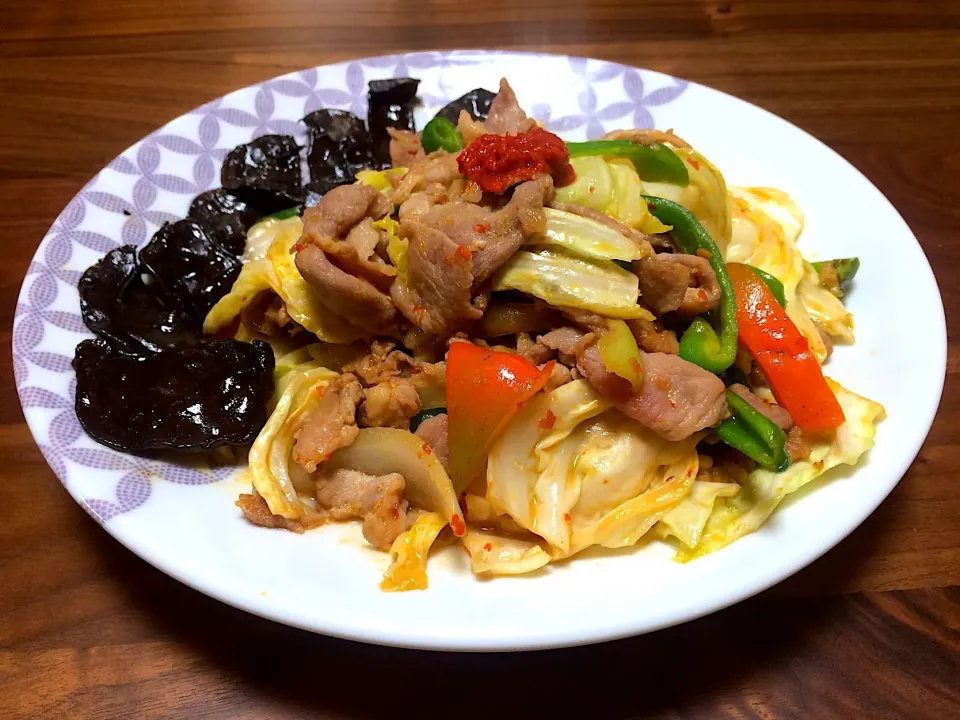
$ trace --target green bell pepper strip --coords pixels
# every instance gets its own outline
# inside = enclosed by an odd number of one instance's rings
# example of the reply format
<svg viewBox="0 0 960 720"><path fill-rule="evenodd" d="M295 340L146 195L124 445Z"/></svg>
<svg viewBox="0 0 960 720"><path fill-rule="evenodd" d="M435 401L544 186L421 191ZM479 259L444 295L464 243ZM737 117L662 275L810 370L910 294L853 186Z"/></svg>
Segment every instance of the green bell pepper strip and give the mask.
<svg viewBox="0 0 960 720"><path fill-rule="evenodd" d="M785 290L781 281L774 276L752 265L747 265L764 283L772 293L774 297L781 307L786 308Z"/></svg>
<svg viewBox="0 0 960 720"><path fill-rule="evenodd" d="M682 159L667 146L659 143L653 143L649 146L622 140L598 140L583 142L569 142L565 143L571 157L588 156L605 156L622 157L631 161L642 180L653 182L665 182L685 187L689 184L689 173Z"/></svg>
<svg viewBox="0 0 960 720"><path fill-rule="evenodd" d="M790 466L790 460L786 448L786 437L783 430L731 390L727 389L726 394L727 402L733 416L723 421L715 430L718 436L723 442L753 459L763 469L773 472L782 472Z"/></svg>
<svg viewBox="0 0 960 720"><path fill-rule="evenodd" d="M712 325L702 315L695 318L681 338L679 354L682 358L716 374L723 372L733 364L736 358L738 333L736 314L736 297L719 248L693 215L683 206L663 198L648 196L642 196L652 214L663 223L672 226L671 236L677 245L684 253L693 254L702 249L709 254L708 260L721 289L721 298L719 307L711 313L719 325L719 335Z"/></svg>
<svg viewBox="0 0 960 720"><path fill-rule="evenodd" d="M410 432L414 432L419 426L425 420L447 412L446 407L440 407L423 410L413 417L410 422Z"/></svg>
<svg viewBox="0 0 960 720"><path fill-rule="evenodd" d="M294 207L288 208L266 216L257 221L258 223L270 220L283 220L299 216L302 208L299 205Z"/></svg>
<svg viewBox="0 0 960 720"><path fill-rule="evenodd" d="M450 120L438 116L429 121L421 133L421 144L425 152L430 153L440 149L453 153L463 149L465 145L461 134L457 128Z"/></svg>
<svg viewBox="0 0 960 720"><path fill-rule="evenodd" d="M860 261L857 256L852 258L835 259L831 260L811 263L814 268L818 273L825 265L832 265L837 275L838 284L842 286L852 280L859 270L860 265Z"/></svg>

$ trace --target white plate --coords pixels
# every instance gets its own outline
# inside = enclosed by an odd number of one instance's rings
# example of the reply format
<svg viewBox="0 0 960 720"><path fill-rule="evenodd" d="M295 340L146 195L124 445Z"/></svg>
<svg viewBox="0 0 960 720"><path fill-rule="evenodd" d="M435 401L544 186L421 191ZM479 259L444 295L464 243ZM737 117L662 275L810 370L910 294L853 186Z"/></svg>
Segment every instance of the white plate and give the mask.
<svg viewBox="0 0 960 720"><path fill-rule="evenodd" d="M229 604L287 624L340 637L390 645L459 650L531 649L587 643L647 632L695 618L753 595L802 568L844 538L881 503L913 461L931 425L941 393L946 361L945 322L936 282L919 245L898 213L873 185L837 154L793 125L731 96L660 74L601 61L558 56L455 51L382 57L314 68L239 90L175 120L119 155L71 201L42 242L24 280L16 315L13 346L17 385L27 421L46 458L73 497L118 540L169 575ZM377 589L387 557L366 548L356 525L325 527L302 536L257 528L245 522L233 502L241 487L226 470L206 471L129 457L96 445L82 433L73 412L72 350L87 334L80 320L76 284L82 270L120 243L144 244L162 221L183 217L193 196L218 184L220 161L231 147L268 132L304 133L297 120L319 106L340 107L364 114L368 80L406 74L422 78L420 126L445 102L478 85L495 89L500 76L509 76L523 106L566 139L581 140L618 127L671 127L711 159L731 184L770 185L792 194L807 216L801 247L812 259L858 255L863 263L848 304L857 319L857 345L837 348L828 373L853 391L881 402L889 413L876 435L876 446L854 471L835 473L776 512L764 528L719 552L684 566L671 562L669 548L655 543L639 550L589 554L525 577L479 580L470 574L465 554L451 547L430 560L429 590L389 595Z"/></svg>

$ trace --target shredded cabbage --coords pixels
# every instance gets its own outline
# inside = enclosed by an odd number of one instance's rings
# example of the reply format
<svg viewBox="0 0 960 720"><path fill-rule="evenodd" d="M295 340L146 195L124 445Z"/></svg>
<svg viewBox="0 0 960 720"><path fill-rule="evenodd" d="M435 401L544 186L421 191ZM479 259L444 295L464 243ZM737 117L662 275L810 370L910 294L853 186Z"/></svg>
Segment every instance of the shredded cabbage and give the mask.
<svg viewBox="0 0 960 720"><path fill-rule="evenodd" d="M676 559L686 561L713 552L760 528L784 497L840 464L854 465L873 446L877 423L883 419L884 410L881 405L849 391L828 378L829 384L841 405L846 419L830 442L820 442L814 446L808 460L792 464L786 471L778 473L757 469L750 474L747 482L736 496L720 502L709 517L700 540L692 549L681 549Z"/></svg>
<svg viewBox="0 0 960 720"><path fill-rule="evenodd" d="M697 151L687 148L673 150L687 165L690 182L686 187L665 183L646 182L643 187L646 194L667 199L686 207L699 221L714 240L723 253L731 237L731 210L725 181L719 170Z"/></svg>
<svg viewBox="0 0 960 720"><path fill-rule="evenodd" d="M470 557L471 571L477 574L488 573L492 575L515 575L534 571L548 564L553 558L537 542L513 537L507 537L488 532L469 529L462 540Z"/></svg>
<svg viewBox="0 0 960 720"><path fill-rule="evenodd" d="M230 292L219 300L206 317L203 328L205 333L211 334L231 325L239 314L263 291L272 291L282 299L291 318L322 341L333 343L349 343L365 337L365 333L321 304L298 271L291 249L303 233L303 222L298 216L282 220L272 219L256 225L251 229L253 241L248 240L249 261L244 264Z"/></svg>
<svg viewBox="0 0 960 720"><path fill-rule="evenodd" d="M730 189L733 218L733 232L731 241L725 253L725 262L743 262L764 270L780 280L784 287L787 314L808 341L811 349L822 364L829 352L815 321L840 340L853 342L853 318L840 302L825 289L819 287L815 272L804 261L797 244L798 238L804 226L804 218L801 210L787 194L771 188L734 188ZM812 314L808 302L815 309Z"/></svg>
<svg viewBox="0 0 960 720"><path fill-rule="evenodd" d="M697 546L707 521L713 510L717 497L733 497L741 490L737 483L721 483L696 480L690 493L677 505L662 516L657 527L661 537L674 536L690 548Z"/></svg>
<svg viewBox="0 0 960 720"><path fill-rule="evenodd" d="M642 258L644 254L638 244L618 232L593 220L576 214L545 207L546 223L545 235L536 235L527 240L528 244L539 244L561 246L582 257L599 259L629 261Z"/></svg>
<svg viewBox="0 0 960 720"><path fill-rule="evenodd" d="M436 513L426 512L420 514L410 528L395 539L390 549L393 561L385 573L380 586L383 591L404 591L428 588L426 568L428 554L439 533L448 523Z"/></svg>
<svg viewBox="0 0 960 720"><path fill-rule="evenodd" d="M627 159L607 158L596 156L583 156L570 159L577 177L572 184L556 189L556 198L558 202L573 204L601 211L627 225L649 234L667 232L671 227L663 224L652 215L640 196L646 191L633 165Z"/></svg>
<svg viewBox="0 0 960 720"><path fill-rule="evenodd" d="M338 374L324 368L292 370L289 374L289 378L265 425L251 447L248 457L248 464L253 486L264 499L272 513L290 519L299 519L311 510L299 497L292 475L291 456L297 433L301 427L313 398L317 397L317 390L326 386Z"/></svg>
<svg viewBox="0 0 960 720"><path fill-rule="evenodd" d="M567 557L590 546L620 547L633 544L690 491L700 463L695 448L699 434L680 442L669 442L617 411L584 380L577 380L534 398L520 410L491 449L488 460L486 498L494 509L549 543L549 554L556 559ZM555 417L553 425L544 427L543 417Z"/></svg>
<svg viewBox="0 0 960 720"><path fill-rule="evenodd" d="M394 186L390 181L391 177L396 180L403 178L409 169L405 168L389 168L384 170L362 170L356 173L355 179L359 183L369 185L388 195L392 194Z"/></svg>
<svg viewBox="0 0 960 720"><path fill-rule="evenodd" d="M579 257L560 247L539 247L518 250L494 277L492 290L518 290L537 297L554 306L579 308L592 311L604 316L625 319L645 317L652 318L649 313L637 304L639 293L637 276L608 260L589 260Z"/></svg>

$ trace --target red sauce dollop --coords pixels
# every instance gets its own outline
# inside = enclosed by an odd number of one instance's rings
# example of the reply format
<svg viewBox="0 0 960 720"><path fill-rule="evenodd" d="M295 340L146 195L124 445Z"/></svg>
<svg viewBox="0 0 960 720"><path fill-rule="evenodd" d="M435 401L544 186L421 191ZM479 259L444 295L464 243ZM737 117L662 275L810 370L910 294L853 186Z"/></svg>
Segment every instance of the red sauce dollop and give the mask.
<svg viewBox="0 0 960 720"><path fill-rule="evenodd" d="M483 134L458 155L458 169L485 191L499 194L516 184L544 174L552 174L556 186L569 185L575 178L575 173L569 162L569 153L563 141L557 136L538 127L526 133L507 135Z"/></svg>

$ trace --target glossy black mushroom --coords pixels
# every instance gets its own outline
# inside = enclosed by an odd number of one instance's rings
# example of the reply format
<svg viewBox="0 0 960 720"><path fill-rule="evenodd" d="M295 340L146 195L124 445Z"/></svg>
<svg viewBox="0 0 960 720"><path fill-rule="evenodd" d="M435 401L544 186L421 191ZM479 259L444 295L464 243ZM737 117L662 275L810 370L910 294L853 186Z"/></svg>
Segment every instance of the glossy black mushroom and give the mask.
<svg viewBox="0 0 960 720"><path fill-rule="evenodd" d="M126 352L136 354L152 353L178 345L183 346L198 342L199 324L174 305L165 301L154 286L155 279L148 276L149 285L144 281L134 245L126 245L111 251L103 258L84 272L78 284L81 312L85 324L92 332L107 339Z"/></svg>
<svg viewBox="0 0 960 720"><path fill-rule="evenodd" d="M221 171L222 186L265 215L273 213L302 203L305 193L302 184L299 147L293 137L282 135L266 135L233 149L225 158Z"/></svg>
<svg viewBox="0 0 960 720"><path fill-rule="evenodd" d="M182 309L201 324L210 308L229 291L241 268L238 258L213 241L201 225L191 219L185 219L163 226L140 252L140 262L155 278L158 290L171 306Z"/></svg>
<svg viewBox="0 0 960 720"><path fill-rule="evenodd" d="M242 254L245 246L247 230L265 214L260 212L229 191L218 188L200 194L193 200L188 213L188 218L192 218L204 227L213 239L230 252L238 256Z"/></svg>
<svg viewBox="0 0 960 720"><path fill-rule="evenodd" d="M466 110L474 120L483 120L488 116L490 107L497 94L483 88L477 88L468 92L459 98L449 103L436 114L437 117L443 117L455 125L457 124L461 110Z"/></svg>
<svg viewBox="0 0 960 720"><path fill-rule="evenodd" d="M220 340L193 347L172 349L145 358L120 354L103 340L86 340L78 345L73 364L77 374L76 413L86 432L98 442L121 451L139 451L165 449L206 449L224 445L244 445L253 441L267 420L266 405L272 393L274 357L269 345L260 341L251 344L232 340Z"/></svg>
<svg viewBox="0 0 960 720"><path fill-rule="evenodd" d="M349 111L330 109L322 109L309 114L303 120L309 130L309 149L307 158L311 180L307 185L308 195L311 190L320 197L336 186L353 183L356 172L374 167L371 138L362 120Z"/></svg>
<svg viewBox="0 0 960 720"><path fill-rule="evenodd" d="M368 125L373 147L373 158L379 167L384 168L390 165L388 128L407 130L414 130L415 126L413 110L416 103L416 97L419 80L411 78L396 78L384 80L376 80L369 83Z"/></svg>

